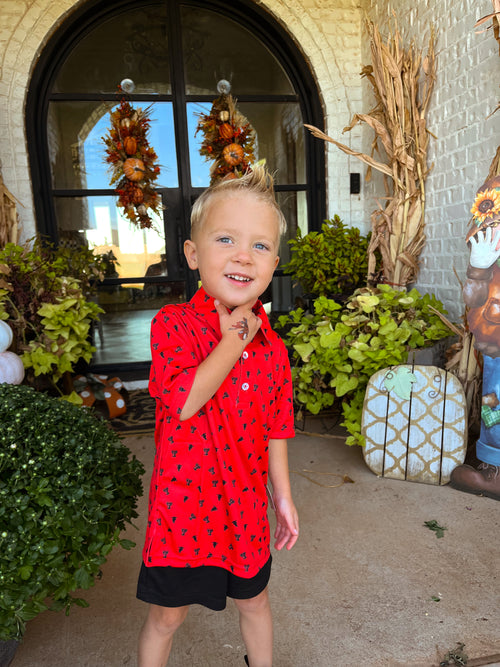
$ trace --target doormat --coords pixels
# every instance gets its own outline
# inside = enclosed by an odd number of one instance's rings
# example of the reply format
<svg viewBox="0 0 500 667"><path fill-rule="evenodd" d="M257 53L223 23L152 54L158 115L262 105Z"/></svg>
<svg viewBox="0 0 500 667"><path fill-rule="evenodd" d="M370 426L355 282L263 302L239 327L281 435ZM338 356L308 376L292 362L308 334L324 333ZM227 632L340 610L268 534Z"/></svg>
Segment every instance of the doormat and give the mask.
<svg viewBox="0 0 500 667"><path fill-rule="evenodd" d="M124 436L153 434L155 426L155 398L154 400L146 389L128 391L128 396L126 401L127 409L126 413L110 420L110 424L115 431Z"/></svg>

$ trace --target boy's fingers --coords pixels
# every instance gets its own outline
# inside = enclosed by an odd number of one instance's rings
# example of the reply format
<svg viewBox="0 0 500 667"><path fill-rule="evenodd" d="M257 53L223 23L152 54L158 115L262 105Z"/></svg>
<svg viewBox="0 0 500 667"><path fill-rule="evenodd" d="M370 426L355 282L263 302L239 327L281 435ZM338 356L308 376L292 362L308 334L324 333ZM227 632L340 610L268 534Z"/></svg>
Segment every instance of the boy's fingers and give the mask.
<svg viewBox="0 0 500 667"><path fill-rule="evenodd" d="M221 303L216 299L215 301L214 299L214 305L217 311L220 316L224 316L229 314L229 311L225 305Z"/></svg>

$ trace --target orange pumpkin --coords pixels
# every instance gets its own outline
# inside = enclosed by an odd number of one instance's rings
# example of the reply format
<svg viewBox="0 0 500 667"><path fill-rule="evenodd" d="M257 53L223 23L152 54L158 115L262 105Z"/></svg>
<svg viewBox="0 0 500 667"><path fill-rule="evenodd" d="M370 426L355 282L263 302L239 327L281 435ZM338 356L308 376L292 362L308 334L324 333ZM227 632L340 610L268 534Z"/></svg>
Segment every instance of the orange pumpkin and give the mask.
<svg viewBox="0 0 500 667"><path fill-rule="evenodd" d="M233 137L234 131L233 126L228 123L224 123L219 126L219 134L221 138L226 139L230 139Z"/></svg>
<svg viewBox="0 0 500 667"><path fill-rule="evenodd" d="M240 145L235 143L231 143L224 148L222 153L224 158L225 162L231 166L235 166L241 163L244 157L244 153L243 149Z"/></svg>
<svg viewBox="0 0 500 667"><path fill-rule="evenodd" d="M139 159L135 158L128 158L123 165L123 170L126 178L132 181L139 181L143 179L145 170L145 166L143 161Z"/></svg>
<svg viewBox="0 0 500 667"><path fill-rule="evenodd" d="M131 136L127 136L124 140L123 143L125 151L128 155L133 155L137 150L137 142L135 138Z"/></svg>
<svg viewBox="0 0 500 667"><path fill-rule="evenodd" d="M132 193L132 200L134 204L139 204L143 202L144 198L144 193L142 189L138 187L135 187Z"/></svg>

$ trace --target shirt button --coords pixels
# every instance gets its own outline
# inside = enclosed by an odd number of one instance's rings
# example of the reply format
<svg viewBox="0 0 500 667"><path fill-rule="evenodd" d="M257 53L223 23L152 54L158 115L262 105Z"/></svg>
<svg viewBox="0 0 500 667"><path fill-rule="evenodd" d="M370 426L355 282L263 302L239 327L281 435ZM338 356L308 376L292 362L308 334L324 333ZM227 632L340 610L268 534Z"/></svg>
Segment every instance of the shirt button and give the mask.
<svg viewBox="0 0 500 667"><path fill-rule="evenodd" d="M249 384L245 382L245 383L242 384L242 389L243 391L247 391L249 388Z"/></svg>
<svg viewBox="0 0 500 667"><path fill-rule="evenodd" d="M247 351L244 351L242 355L243 360L244 359L247 359L248 357L249 356Z"/></svg>

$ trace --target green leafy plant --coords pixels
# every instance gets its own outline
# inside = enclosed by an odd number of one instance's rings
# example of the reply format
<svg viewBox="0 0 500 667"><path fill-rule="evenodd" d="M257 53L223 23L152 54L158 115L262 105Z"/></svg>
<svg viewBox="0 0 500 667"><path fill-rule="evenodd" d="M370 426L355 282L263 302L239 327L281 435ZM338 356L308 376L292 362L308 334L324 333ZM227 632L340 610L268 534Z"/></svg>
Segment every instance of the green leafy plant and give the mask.
<svg viewBox="0 0 500 667"><path fill-rule="evenodd" d="M291 259L283 268L285 273L292 274L293 279L298 282L305 293L325 296L349 292L366 284L367 280L368 264L367 254L370 235L363 237L357 227L348 228L336 214L333 219L324 222L320 231L313 231L303 236L299 228L296 238L289 241L291 249Z"/></svg>
<svg viewBox="0 0 500 667"><path fill-rule="evenodd" d="M324 296L318 297L314 302L314 314L306 314L303 309L298 309L278 318L277 329L286 328L285 343L292 353L292 372L295 400L300 407L314 414L332 406L338 398L342 401L343 426L348 430L347 444L365 444L361 431L361 417L365 390L370 377L379 369L407 362L409 350L428 346L452 333L435 311L446 313L441 303L432 295L421 295L415 288L408 292L398 291L383 283L377 287L367 287L356 290L343 306Z"/></svg>
<svg viewBox="0 0 500 667"><path fill-rule="evenodd" d="M80 358L89 362L94 350L88 338L92 320L96 320L102 310L97 304L87 298L85 292L89 292L91 283L102 275L99 262L86 248L70 252L66 249L56 250L36 240L32 245L21 246L9 243L0 252L0 319L7 320L13 330L17 353L21 356L27 372L27 383L38 387L36 378L43 376L63 395L59 382L66 372L71 372Z"/></svg>
<svg viewBox="0 0 500 667"><path fill-rule="evenodd" d="M118 435L88 410L22 385L0 384L0 422L2 426L0 438L0 640L21 639L27 622L46 609L69 611L72 604L88 606L85 600L70 595L77 589L89 589L100 574L100 569L113 547L118 544L127 549L135 545L130 540L120 539L120 533L136 516L137 499L142 493L143 466L122 443Z"/></svg>

